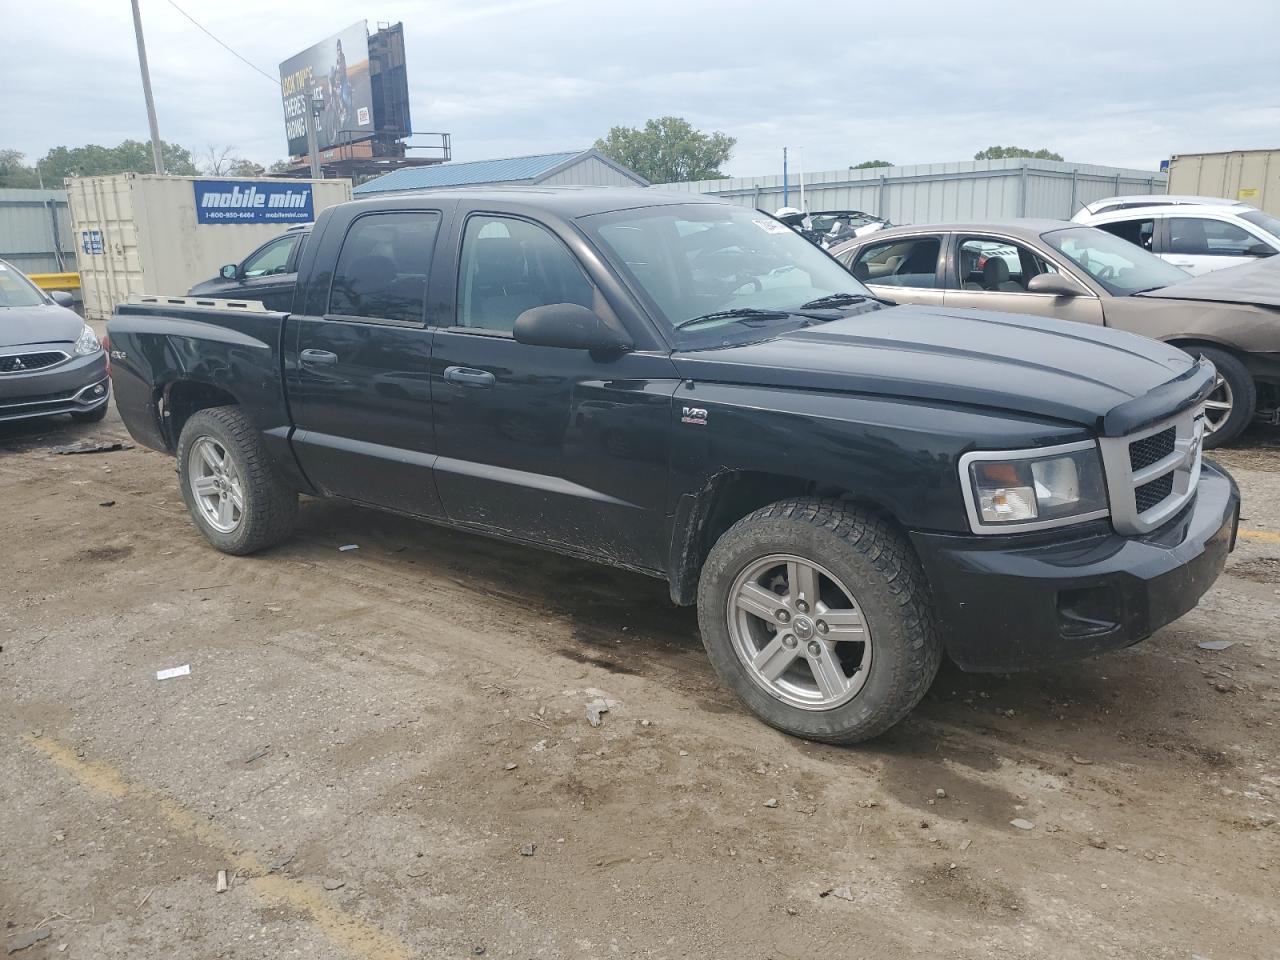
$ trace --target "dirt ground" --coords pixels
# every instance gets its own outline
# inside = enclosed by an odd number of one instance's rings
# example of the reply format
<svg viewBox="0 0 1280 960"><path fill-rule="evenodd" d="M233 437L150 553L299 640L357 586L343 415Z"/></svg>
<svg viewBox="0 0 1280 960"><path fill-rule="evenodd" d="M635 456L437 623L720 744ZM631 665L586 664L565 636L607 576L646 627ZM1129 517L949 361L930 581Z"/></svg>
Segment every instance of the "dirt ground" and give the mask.
<svg viewBox="0 0 1280 960"><path fill-rule="evenodd" d="M1151 958L1269 960L1280 955L1280 433L1255 431L1245 445L1221 455L1245 491L1244 533L1226 574L1193 613L1133 649L1070 667L1019 676L968 676L946 667L916 713L883 740L849 750L791 740L755 722L717 683L702 653L692 610L671 607L663 583L330 502L306 501L296 538L259 558L228 558L207 546L186 517L170 458L144 450L59 457L49 447L81 437L128 438L115 413L94 428L53 422L0 429L0 742L0 920L8 949L49 931L18 957L171 958L777 958ZM597 695L612 701L600 727L588 725L584 704ZM156 670L187 664L191 675L157 682ZM1196 645L1214 639L1234 644L1216 652Z"/></svg>

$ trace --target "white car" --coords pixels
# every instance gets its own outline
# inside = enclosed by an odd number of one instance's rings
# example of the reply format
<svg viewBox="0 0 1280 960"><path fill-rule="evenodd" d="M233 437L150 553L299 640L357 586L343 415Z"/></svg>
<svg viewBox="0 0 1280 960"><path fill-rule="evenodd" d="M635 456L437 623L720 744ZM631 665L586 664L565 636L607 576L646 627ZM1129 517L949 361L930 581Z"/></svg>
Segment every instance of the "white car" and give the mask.
<svg viewBox="0 0 1280 960"><path fill-rule="evenodd" d="M1245 204L1230 201L1183 203L1160 203L1158 197L1155 205L1113 208L1110 212L1092 213L1083 210L1073 218L1076 222L1097 227L1138 245L1193 275L1200 275L1216 270L1251 262L1280 253L1280 219Z"/></svg>
<svg viewBox="0 0 1280 960"><path fill-rule="evenodd" d="M1086 204L1072 218L1073 222L1088 223L1091 216L1120 211L1140 207L1178 205L1238 206L1247 209L1254 209L1242 201L1233 201L1220 198L1189 195L1149 194L1106 197Z"/></svg>

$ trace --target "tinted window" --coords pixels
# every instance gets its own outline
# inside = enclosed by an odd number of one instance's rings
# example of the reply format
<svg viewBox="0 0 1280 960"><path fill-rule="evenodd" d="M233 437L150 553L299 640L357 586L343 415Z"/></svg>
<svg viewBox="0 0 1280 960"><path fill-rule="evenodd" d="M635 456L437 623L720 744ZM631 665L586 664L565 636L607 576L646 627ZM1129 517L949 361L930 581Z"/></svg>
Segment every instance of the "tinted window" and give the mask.
<svg viewBox="0 0 1280 960"><path fill-rule="evenodd" d="M389 212L366 215L355 220L347 232L338 260L330 294L328 314L422 323L424 319L427 277L440 219L435 212Z"/></svg>
<svg viewBox="0 0 1280 960"><path fill-rule="evenodd" d="M931 236L891 240L865 247L856 255L850 268L854 276L865 283L918 288L936 288L937 263L941 248L940 237Z"/></svg>
<svg viewBox="0 0 1280 960"><path fill-rule="evenodd" d="M1257 241L1247 230L1229 222L1207 218L1169 217L1169 253L1188 255L1245 256Z"/></svg>
<svg viewBox="0 0 1280 960"><path fill-rule="evenodd" d="M1113 295L1124 296L1140 291L1156 289L1187 280L1189 274L1170 263L1100 229L1077 227L1048 232L1042 235L1042 240L1077 265Z"/></svg>
<svg viewBox="0 0 1280 960"><path fill-rule="evenodd" d="M1043 273L1056 272L1052 265L1026 247L1003 239L978 237L964 239L959 248L959 276L962 289L1013 292L1026 292L1026 285L1030 278Z"/></svg>
<svg viewBox="0 0 1280 960"><path fill-rule="evenodd" d="M1259 210L1251 210L1240 213L1241 218L1262 229L1276 238L1280 238L1280 218L1271 215Z"/></svg>
<svg viewBox="0 0 1280 960"><path fill-rule="evenodd" d="M594 288L569 250L545 228L522 220L489 216L474 216L468 219L464 233L459 283L458 326L510 333L520 313L534 307L559 303L572 303L600 311Z"/></svg>
<svg viewBox="0 0 1280 960"><path fill-rule="evenodd" d="M281 273L285 272L290 255L297 241L297 235L290 235L273 242L251 255L245 262L243 269L244 277L251 278Z"/></svg>
<svg viewBox="0 0 1280 960"><path fill-rule="evenodd" d="M1152 249L1155 222L1153 218L1147 217L1102 224L1097 224L1098 228L1149 251Z"/></svg>

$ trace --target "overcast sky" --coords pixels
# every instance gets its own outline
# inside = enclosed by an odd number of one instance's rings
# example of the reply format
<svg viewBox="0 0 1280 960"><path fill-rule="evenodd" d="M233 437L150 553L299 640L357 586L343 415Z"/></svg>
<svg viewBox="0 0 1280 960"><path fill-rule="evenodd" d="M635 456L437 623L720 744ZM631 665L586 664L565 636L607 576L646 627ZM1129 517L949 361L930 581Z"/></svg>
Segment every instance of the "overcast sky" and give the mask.
<svg viewBox="0 0 1280 960"><path fill-rule="evenodd" d="M780 172L780 147L802 148L806 170L838 169L870 158L910 164L965 159L991 143L1053 148L1069 160L1155 169L1171 153L1280 146L1279 1L1275 0L1167 0L1163 2L983 3L923 0L770 3L649 0L643 4L604 0L378 0L370 5L329 0L173 0L221 39L275 78L281 61L357 20L404 22L413 123L418 130L452 132L455 160L480 159L586 147L616 124L639 125L648 117L673 114L738 138L727 172L739 176ZM106 144L148 136L128 0L0 0L5 22L0 37L0 145L21 149L31 162L56 145ZM161 135L194 150L229 144L264 165L286 154L279 88L203 35L166 0L141 0Z"/></svg>

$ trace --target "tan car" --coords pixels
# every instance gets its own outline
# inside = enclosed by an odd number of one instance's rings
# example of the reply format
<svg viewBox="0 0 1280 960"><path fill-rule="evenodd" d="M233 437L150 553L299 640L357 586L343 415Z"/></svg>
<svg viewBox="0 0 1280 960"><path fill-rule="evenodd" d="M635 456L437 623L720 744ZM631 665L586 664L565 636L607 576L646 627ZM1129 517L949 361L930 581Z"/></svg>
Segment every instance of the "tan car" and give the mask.
<svg viewBox="0 0 1280 960"><path fill-rule="evenodd" d="M876 294L899 302L1039 315L1117 328L1172 343L1214 362L1220 381L1206 408L1207 446L1220 446L1235 438L1255 416L1280 424L1280 256L1195 277L1140 248L1102 230L1065 221L1029 220L894 227L839 245L830 252Z"/></svg>

